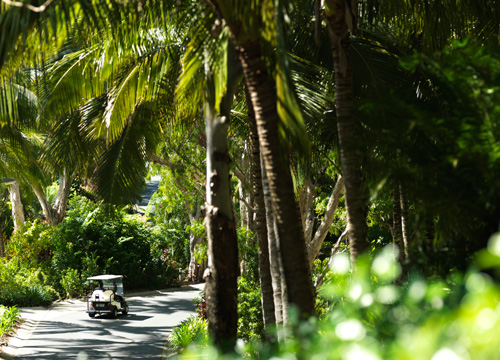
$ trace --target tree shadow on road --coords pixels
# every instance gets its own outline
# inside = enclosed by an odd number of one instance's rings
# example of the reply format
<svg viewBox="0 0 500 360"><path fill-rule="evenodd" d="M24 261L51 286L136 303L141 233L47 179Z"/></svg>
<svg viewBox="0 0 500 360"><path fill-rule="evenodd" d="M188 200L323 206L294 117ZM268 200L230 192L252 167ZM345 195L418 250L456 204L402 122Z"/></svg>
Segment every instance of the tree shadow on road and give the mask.
<svg viewBox="0 0 500 360"><path fill-rule="evenodd" d="M91 319L85 312L85 303L57 307L53 315L59 314L55 319L41 320L32 336L24 345L19 358L24 359L123 359L161 359L166 337L178 323L188 316L195 313L195 307L192 300L179 298L174 291L132 298L128 299L130 313L126 315L119 314L116 319L105 316L97 316ZM65 314L71 312L74 320L64 320ZM82 316L74 318L74 314L80 312Z"/></svg>

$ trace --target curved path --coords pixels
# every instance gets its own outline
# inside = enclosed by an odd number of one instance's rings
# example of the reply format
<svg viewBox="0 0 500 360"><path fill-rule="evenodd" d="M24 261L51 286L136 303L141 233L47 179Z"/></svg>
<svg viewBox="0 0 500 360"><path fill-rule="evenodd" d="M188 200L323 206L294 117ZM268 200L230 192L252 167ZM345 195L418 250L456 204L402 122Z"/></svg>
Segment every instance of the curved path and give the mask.
<svg viewBox="0 0 500 360"><path fill-rule="evenodd" d="M172 328L196 312L192 300L203 288L203 283L175 289L126 296L131 312L126 316L119 314L116 319L100 316L92 319L85 313L86 303L80 300L71 300L58 303L48 309L40 308L22 308L22 317L26 320L23 326L0 355L0 358L11 359L70 359L74 360L99 359L163 359L165 341Z"/></svg>

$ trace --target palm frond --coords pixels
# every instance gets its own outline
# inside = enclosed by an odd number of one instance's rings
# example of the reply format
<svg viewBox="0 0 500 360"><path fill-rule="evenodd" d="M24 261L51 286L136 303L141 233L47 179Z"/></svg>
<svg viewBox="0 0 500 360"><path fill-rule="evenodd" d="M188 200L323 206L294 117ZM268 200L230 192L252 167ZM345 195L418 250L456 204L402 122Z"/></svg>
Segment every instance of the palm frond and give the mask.
<svg viewBox="0 0 500 360"><path fill-rule="evenodd" d="M140 191L143 184L146 170L146 165L150 154L154 152L159 141L158 123L155 118L154 114L147 104L142 104L135 110L120 136L115 142L109 145L100 157L95 176L95 180L98 195L107 202L118 203L127 203L138 200Z"/></svg>

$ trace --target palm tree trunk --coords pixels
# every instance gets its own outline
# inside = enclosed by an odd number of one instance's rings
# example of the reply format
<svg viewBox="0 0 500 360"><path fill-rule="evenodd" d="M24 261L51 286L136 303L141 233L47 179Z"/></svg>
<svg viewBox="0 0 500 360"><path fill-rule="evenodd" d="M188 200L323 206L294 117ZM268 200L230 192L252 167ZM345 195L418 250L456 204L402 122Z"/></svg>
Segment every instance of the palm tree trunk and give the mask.
<svg viewBox="0 0 500 360"><path fill-rule="evenodd" d="M208 247L208 267L204 275L206 281L205 290L209 331L214 338L215 344L224 352L230 351L234 347L237 331L237 278L239 274L237 238L230 187L229 165L230 161L227 142L230 111L235 88L238 80L234 73L235 60L228 53L228 77L227 92L221 101L219 115L215 110L215 93L213 79L208 63L206 64L207 84L205 111L207 142L207 166L205 227L207 231Z"/></svg>
<svg viewBox="0 0 500 360"><path fill-rule="evenodd" d="M239 45L239 56L242 64L246 82L251 99L256 119L260 145L270 189L274 212L278 226L281 256L285 273L289 301L297 306L301 314L307 316L315 313L314 302L314 293L307 259L307 255L299 209L296 202L292 180L285 154L280 151L278 129L278 117L276 103L276 95L274 82L267 72L267 65L263 59L262 52L258 41L251 41Z"/></svg>
<svg viewBox="0 0 500 360"><path fill-rule="evenodd" d="M287 285L281 283L284 276L282 269L278 235L276 230L274 214L268 181L263 163L261 160L262 174L262 184L264 201L268 241L270 270L271 281L273 292L273 301L275 312L275 321L277 325L283 325L285 304L287 300L283 295L283 287Z"/></svg>
<svg viewBox="0 0 500 360"><path fill-rule="evenodd" d="M264 325L267 330L276 323L275 308L271 275L268 238L266 219L266 214L262 181L262 177L260 155L260 149L256 123L254 114L248 91L246 92L248 112L249 132L249 141L251 156L251 167L253 194L255 213L255 218L254 222L259 252L259 273L261 292L262 296L261 299Z"/></svg>
<svg viewBox="0 0 500 360"><path fill-rule="evenodd" d="M327 0L330 9L334 9L331 13L327 13L328 32L332 45L335 79L335 97L340 156L345 186L345 200L348 217L349 240L351 259L354 263L359 254L367 248L367 231L365 198L363 188L361 169L361 153L359 147L360 142L357 136L357 124L354 113L351 50L349 32L346 16L348 10L351 15L351 23L356 17L355 11L351 12L346 0Z"/></svg>

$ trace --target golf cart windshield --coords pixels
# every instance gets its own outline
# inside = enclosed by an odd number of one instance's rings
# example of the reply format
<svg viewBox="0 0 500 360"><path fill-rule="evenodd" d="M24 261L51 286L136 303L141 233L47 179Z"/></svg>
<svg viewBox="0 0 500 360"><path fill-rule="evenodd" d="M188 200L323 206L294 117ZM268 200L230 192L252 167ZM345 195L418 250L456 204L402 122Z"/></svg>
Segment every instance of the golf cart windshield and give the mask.
<svg viewBox="0 0 500 360"><path fill-rule="evenodd" d="M123 283L122 279L124 275L97 275L99 276L95 276L87 278L89 280L102 282L104 289L107 289L115 291L118 294L123 296L124 294Z"/></svg>

